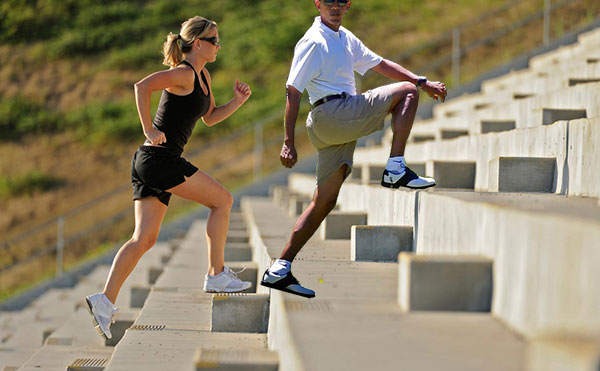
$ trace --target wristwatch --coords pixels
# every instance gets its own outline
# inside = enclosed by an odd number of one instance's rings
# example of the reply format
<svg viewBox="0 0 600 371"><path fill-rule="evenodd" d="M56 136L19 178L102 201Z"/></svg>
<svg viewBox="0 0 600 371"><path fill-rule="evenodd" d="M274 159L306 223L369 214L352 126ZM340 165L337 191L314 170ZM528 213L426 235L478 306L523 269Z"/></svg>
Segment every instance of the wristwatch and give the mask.
<svg viewBox="0 0 600 371"><path fill-rule="evenodd" d="M421 87L421 85L427 82L427 77L425 76L418 76L416 85L417 87Z"/></svg>

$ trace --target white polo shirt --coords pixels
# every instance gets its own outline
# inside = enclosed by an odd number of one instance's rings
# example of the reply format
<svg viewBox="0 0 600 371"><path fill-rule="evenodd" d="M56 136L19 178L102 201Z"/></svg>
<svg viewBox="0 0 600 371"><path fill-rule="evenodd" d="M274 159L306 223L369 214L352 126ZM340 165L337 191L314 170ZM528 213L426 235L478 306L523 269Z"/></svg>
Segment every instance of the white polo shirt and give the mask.
<svg viewBox="0 0 600 371"><path fill-rule="evenodd" d="M313 24L299 41L295 47L293 60L286 86L293 86L301 92L308 89L310 104L325 96L345 92L352 95L356 94L354 70L362 75L382 61L382 57L369 50L352 32L342 27L336 32L321 22L321 17L317 16Z"/></svg>

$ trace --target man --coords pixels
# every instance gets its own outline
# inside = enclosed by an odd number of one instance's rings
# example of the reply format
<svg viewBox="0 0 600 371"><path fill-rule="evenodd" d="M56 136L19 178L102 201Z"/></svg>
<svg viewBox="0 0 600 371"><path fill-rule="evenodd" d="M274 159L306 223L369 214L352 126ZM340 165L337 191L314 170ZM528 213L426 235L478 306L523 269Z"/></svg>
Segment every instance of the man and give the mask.
<svg viewBox="0 0 600 371"><path fill-rule="evenodd" d="M446 89L444 83L428 81L425 76L418 76L393 62L382 58L370 50L348 30L340 25L351 4L348 0L314 0L320 14L296 46L290 73L287 83L287 98L285 118L285 138L280 158L284 167L292 168L297 161L297 155L294 145L294 129L303 90L308 89L311 111L307 119L308 138L318 151L317 172L317 185L312 202L298 220L281 256L264 274L261 285L310 298L315 296L314 291L301 286L291 273L291 262L335 205L341 185L351 171L353 155L357 139L383 128L383 122L388 113L392 113L393 138L390 155L382 177L381 186L392 188L405 187L415 189L427 188L436 185L433 179L418 176L406 166L403 156L418 105L418 86L434 99L445 99ZM357 96L353 71L363 74L370 69L394 80L404 82L383 86Z"/></svg>

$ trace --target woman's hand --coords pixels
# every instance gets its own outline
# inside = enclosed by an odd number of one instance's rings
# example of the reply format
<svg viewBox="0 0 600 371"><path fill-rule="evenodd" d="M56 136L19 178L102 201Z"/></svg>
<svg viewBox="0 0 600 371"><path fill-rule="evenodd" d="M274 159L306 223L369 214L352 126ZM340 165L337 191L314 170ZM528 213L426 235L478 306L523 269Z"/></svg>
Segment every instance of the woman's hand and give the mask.
<svg viewBox="0 0 600 371"><path fill-rule="evenodd" d="M438 100L438 98L441 98L442 103L445 99L447 94L446 86L443 83L435 81L427 81L422 87L422 88L428 95L434 99Z"/></svg>
<svg viewBox="0 0 600 371"><path fill-rule="evenodd" d="M250 87L245 83L241 82L237 79L234 85L234 94L235 98L240 104L244 104L250 96L252 93Z"/></svg>
<svg viewBox="0 0 600 371"><path fill-rule="evenodd" d="M161 131L153 127L148 130L144 132L145 135L148 140L154 145L158 145L162 144L166 142L166 138L165 134Z"/></svg>

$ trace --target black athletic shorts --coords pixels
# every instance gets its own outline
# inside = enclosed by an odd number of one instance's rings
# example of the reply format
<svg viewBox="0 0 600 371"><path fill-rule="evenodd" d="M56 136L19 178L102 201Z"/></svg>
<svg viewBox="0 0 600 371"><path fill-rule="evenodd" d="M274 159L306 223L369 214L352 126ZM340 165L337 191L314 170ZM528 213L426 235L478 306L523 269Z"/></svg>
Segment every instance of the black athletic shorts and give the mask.
<svg viewBox="0 0 600 371"><path fill-rule="evenodd" d="M199 169L183 158L175 151L169 148L141 145L133 156L131 173L133 190L133 199L135 200L153 196L158 198L160 202L168 206L171 193L165 191L184 182L186 177L191 176Z"/></svg>

